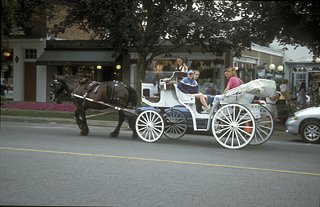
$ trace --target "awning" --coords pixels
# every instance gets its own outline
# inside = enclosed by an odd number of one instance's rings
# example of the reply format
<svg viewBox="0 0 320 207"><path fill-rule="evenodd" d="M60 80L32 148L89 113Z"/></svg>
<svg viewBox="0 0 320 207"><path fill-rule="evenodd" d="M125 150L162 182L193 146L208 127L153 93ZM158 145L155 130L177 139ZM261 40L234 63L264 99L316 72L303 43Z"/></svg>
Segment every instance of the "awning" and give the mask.
<svg viewBox="0 0 320 207"><path fill-rule="evenodd" d="M37 59L36 64L39 65L106 65L111 64L114 62L114 58L112 56L113 52L111 51L83 50L77 50L79 51L71 50L51 50L46 51Z"/></svg>

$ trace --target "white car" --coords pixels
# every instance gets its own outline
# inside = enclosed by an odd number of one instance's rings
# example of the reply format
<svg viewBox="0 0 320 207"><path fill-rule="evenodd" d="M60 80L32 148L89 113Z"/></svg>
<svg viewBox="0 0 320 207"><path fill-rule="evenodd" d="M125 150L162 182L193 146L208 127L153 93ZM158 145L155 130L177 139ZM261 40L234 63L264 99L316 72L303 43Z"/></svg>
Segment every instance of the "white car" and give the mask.
<svg viewBox="0 0 320 207"><path fill-rule="evenodd" d="M310 107L296 112L288 117L285 124L286 128L286 132L292 134L300 134L304 142L313 143L320 143L320 107Z"/></svg>

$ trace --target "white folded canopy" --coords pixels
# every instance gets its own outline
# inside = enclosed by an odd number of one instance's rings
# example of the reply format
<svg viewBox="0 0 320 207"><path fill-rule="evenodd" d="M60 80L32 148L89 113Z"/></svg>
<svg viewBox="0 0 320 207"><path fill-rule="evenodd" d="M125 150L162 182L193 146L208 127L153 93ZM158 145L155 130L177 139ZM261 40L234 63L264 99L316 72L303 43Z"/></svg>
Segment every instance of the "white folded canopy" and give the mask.
<svg viewBox="0 0 320 207"><path fill-rule="evenodd" d="M226 96L227 96L246 93L251 94L252 94L259 97L269 97L274 95L276 91L276 84L274 80L261 79L257 79L241 85L235 88L228 91L225 95Z"/></svg>

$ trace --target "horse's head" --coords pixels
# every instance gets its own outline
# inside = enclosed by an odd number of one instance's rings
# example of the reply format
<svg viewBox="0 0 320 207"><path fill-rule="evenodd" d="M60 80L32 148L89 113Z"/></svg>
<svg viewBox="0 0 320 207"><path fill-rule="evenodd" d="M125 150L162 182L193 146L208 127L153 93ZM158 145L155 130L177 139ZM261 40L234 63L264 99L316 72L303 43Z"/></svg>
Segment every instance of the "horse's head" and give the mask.
<svg viewBox="0 0 320 207"><path fill-rule="evenodd" d="M52 101L56 101L57 103L61 103L62 100L72 100L71 93L78 88L79 88L79 84L85 84L81 82L82 78L80 76L68 75L55 75L54 74L53 79L50 85L50 100Z"/></svg>
<svg viewBox="0 0 320 207"><path fill-rule="evenodd" d="M51 101L55 101L60 104L63 99L67 98L68 94L68 89L63 81L58 79L53 79L50 85L50 99Z"/></svg>

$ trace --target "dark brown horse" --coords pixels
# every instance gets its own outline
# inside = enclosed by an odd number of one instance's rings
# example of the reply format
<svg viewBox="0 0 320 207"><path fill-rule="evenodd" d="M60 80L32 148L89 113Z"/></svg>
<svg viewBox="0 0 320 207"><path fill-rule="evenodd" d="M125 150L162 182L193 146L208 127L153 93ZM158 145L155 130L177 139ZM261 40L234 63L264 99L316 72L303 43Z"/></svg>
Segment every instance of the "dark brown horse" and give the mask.
<svg viewBox="0 0 320 207"><path fill-rule="evenodd" d="M82 78L79 76L59 76L55 75L53 79L51 85L50 99L59 103L64 100L73 100L76 107L75 114L75 118L80 130L80 135L88 135L89 131L86 118L85 111L88 109L104 109L109 106L97 103L100 102L121 108L136 107L137 101L137 95L135 90L131 87L119 81L95 82L88 79ZM127 113L123 110L118 110L119 115L118 124L115 130L109 134L113 137L117 137L119 134L120 128L126 117L129 125L133 132L132 138L136 138L137 136L135 128L135 120L136 116L133 114ZM72 96L72 94L76 94L76 96ZM78 97L86 97L87 99ZM93 101L88 101L92 99Z"/></svg>

